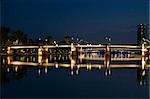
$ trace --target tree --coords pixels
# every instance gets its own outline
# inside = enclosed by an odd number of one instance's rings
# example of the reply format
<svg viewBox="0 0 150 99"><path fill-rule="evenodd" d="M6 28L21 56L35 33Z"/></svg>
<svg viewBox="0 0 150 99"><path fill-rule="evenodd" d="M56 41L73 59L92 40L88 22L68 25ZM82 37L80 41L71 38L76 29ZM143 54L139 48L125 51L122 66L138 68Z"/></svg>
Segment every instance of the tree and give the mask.
<svg viewBox="0 0 150 99"><path fill-rule="evenodd" d="M45 42L48 44L53 44L53 37L52 36L48 36L46 37L45 38Z"/></svg>
<svg viewBox="0 0 150 99"><path fill-rule="evenodd" d="M8 36L10 32L10 28L6 27L0 27L0 43L3 45L5 45L5 42L8 40Z"/></svg>
<svg viewBox="0 0 150 99"><path fill-rule="evenodd" d="M66 36L65 35L64 40L66 44L70 44L71 42L71 37L70 36Z"/></svg>
<svg viewBox="0 0 150 99"><path fill-rule="evenodd" d="M20 43L26 43L27 41L27 34L23 34L25 33L19 30L18 30L14 32L13 32L11 36L11 40L14 41L18 40Z"/></svg>

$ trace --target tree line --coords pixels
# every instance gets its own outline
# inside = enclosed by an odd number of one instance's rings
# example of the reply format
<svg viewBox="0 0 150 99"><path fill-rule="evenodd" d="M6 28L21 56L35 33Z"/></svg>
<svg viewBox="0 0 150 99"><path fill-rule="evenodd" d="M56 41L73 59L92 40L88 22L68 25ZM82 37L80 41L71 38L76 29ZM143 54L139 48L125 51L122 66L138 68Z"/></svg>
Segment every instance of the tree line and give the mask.
<svg viewBox="0 0 150 99"><path fill-rule="evenodd" d="M22 31L20 30L13 31L8 27L0 27L0 42L2 46L17 45L35 45L44 44L42 45L47 44L54 44L54 40L55 41L53 37L50 35L49 35L45 37L40 37L35 39L29 38L28 39L28 35ZM64 40L62 40L58 43L65 44L70 44L72 41L72 37L67 35L65 37L64 35Z"/></svg>

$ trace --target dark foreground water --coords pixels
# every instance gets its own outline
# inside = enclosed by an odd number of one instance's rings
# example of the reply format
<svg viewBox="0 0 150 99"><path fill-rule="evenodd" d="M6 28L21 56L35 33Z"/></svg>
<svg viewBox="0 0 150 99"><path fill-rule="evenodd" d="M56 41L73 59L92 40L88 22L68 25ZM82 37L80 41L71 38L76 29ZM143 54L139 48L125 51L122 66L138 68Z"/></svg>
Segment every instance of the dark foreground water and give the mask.
<svg viewBox="0 0 150 99"><path fill-rule="evenodd" d="M106 75L106 69L104 68L99 69L97 68L91 68L91 70L90 70L86 68L80 68L78 72L77 69L75 69L71 70L71 68L58 66L58 68L54 66L45 67L37 66L20 65L16 66L17 65L10 65L5 64L1 65L2 69L1 86L1 97L4 98L148 98L149 96L149 72L150 68L145 70L145 75L141 77L141 70L138 69L140 68L111 68L110 71L110 75Z"/></svg>

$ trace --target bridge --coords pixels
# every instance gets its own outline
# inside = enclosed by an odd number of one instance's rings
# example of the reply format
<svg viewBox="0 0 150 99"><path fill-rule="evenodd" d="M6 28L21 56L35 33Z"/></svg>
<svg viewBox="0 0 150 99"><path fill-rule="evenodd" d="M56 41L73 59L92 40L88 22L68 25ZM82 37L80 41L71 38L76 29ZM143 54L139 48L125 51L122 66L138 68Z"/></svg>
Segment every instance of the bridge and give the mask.
<svg viewBox="0 0 150 99"><path fill-rule="evenodd" d="M147 71L150 67L150 64L146 62L148 61L147 59L139 58L128 58L128 60L137 60L141 61L141 64L131 63L122 63L124 64L120 63L119 64L117 63L110 63L110 61L106 59L101 59L105 62L101 63L77 63L76 60L75 60L70 57L70 63L62 63L54 62L50 63L46 60L49 60L46 58L44 63L43 64L41 56L38 57L38 62L34 63L36 62L29 62L15 61L11 60L11 57L13 56L7 56L7 64L9 65L5 65L8 67L5 67L8 73L10 71L11 67L14 68L15 72L18 72L20 68L21 69L24 66L33 67L37 67L39 76L43 71L43 69L46 75L48 71L48 68L63 68L70 69L70 74L73 75L78 75L81 68L84 69L90 70L95 69L99 69L99 70L103 68L104 70L105 68L105 76L107 76L111 75L111 69L120 68L135 68L141 71L140 72L141 77L145 77L146 73L146 69ZM123 60L125 59L119 58L118 58L115 60L115 57L114 59L110 59L114 61L118 60Z"/></svg>
<svg viewBox="0 0 150 99"><path fill-rule="evenodd" d="M148 57L139 57L141 56L135 57L123 57L125 58L121 57L111 57L107 55L106 55L103 57L95 57L97 58L89 57L80 57L77 59L81 61L77 61L76 57L75 60L73 57L69 56L69 59L70 63L57 63L59 62L49 63L49 61L51 61L47 55L44 59L43 56L39 55L37 59L38 59L36 63L34 62L30 62L27 60L26 62L18 61L14 61L12 60L12 56L7 56L7 64L14 65L23 65L40 66L52 66L56 67L60 66L65 67L72 68L76 67L81 68L87 67L92 68L90 67L96 68L103 67L108 68L106 67L113 68L118 68L116 67L122 68L137 67L142 69L143 71L146 68L150 68L150 64L149 63L147 64L148 60L149 61ZM141 64L113 64L114 63L111 63L116 61L141 61ZM100 64L101 63L97 64L98 63L94 64L86 64L82 63L82 60L89 60L104 61Z"/></svg>
<svg viewBox="0 0 150 99"><path fill-rule="evenodd" d="M18 45L10 46L7 48L14 49L30 49L31 48L33 49L36 48L34 49L39 48L71 48L71 46L73 46L77 48L106 48L106 46L109 46L111 48L141 48L141 46L131 45L104 45L98 44L100 45L91 45L89 44L85 45L81 45L77 44L79 45L46 45L40 46L42 45L37 46L39 45L35 46L22 45ZM146 48L150 48L150 46L146 46Z"/></svg>
<svg viewBox="0 0 150 99"><path fill-rule="evenodd" d="M147 51L148 53L148 51L150 48L150 46L149 46L142 44L141 46L135 45L108 45L110 44L106 45L100 45L102 44L94 45L90 44L84 45L79 45L81 44L74 45L72 42L71 45L57 45L59 44L53 45L41 45L37 46L39 45L35 46L21 45L9 46L7 49L7 54L10 55L12 54L13 49L37 49L38 51L38 55L42 55L43 50L44 51L47 52L51 49L67 48L70 49L71 56L74 52L83 52L83 49L99 49L103 50L107 53L110 53L112 49L113 50L135 50L142 51L141 55L142 53L143 57Z"/></svg>

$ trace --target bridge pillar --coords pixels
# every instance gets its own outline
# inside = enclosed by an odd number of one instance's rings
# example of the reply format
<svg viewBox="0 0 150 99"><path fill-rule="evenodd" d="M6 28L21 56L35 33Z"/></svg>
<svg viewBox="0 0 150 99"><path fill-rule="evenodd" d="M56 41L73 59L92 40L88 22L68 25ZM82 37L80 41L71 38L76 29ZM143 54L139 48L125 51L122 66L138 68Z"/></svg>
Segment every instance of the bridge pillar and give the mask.
<svg viewBox="0 0 150 99"><path fill-rule="evenodd" d="M83 50L82 47L79 49L79 53L80 63L82 63L83 56L82 53Z"/></svg>
<svg viewBox="0 0 150 99"><path fill-rule="evenodd" d="M7 56L7 64L11 64L12 56Z"/></svg>
<svg viewBox="0 0 150 99"><path fill-rule="evenodd" d="M43 48L40 46L38 49L38 62L41 66L42 62L42 52Z"/></svg>
<svg viewBox="0 0 150 99"><path fill-rule="evenodd" d="M110 57L106 56L104 62L105 67L106 66L105 76L111 75L110 64Z"/></svg>
<svg viewBox="0 0 150 99"><path fill-rule="evenodd" d="M42 52L43 48L40 46L38 49L38 56L42 56Z"/></svg>
<svg viewBox="0 0 150 99"><path fill-rule="evenodd" d="M48 48L46 46L45 51L48 52Z"/></svg>
<svg viewBox="0 0 150 99"><path fill-rule="evenodd" d="M45 63L48 64L48 56L46 56Z"/></svg>
<svg viewBox="0 0 150 99"><path fill-rule="evenodd" d="M146 56L145 55L145 47L143 43L142 45L142 57Z"/></svg>
<svg viewBox="0 0 150 99"><path fill-rule="evenodd" d="M110 55L111 50L109 45L106 45L106 54Z"/></svg>
<svg viewBox="0 0 150 99"><path fill-rule="evenodd" d="M38 62L40 66L42 63L42 56L40 55L38 55Z"/></svg>
<svg viewBox="0 0 150 99"><path fill-rule="evenodd" d="M141 66L142 70L144 70L146 65L146 60L147 62L146 57L147 59L146 54L147 50L148 51L144 44L142 44L142 58L141 62L142 60L141 64L142 62Z"/></svg>
<svg viewBox="0 0 150 99"><path fill-rule="evenodd" d="M8 55L12 54L12 51L10 47L7 48L7 53Z"/></svg>
<svg viewBox="0 0 150 99"><path fill-rule="evenodd" d="M48 55L49 51L47 47L46 47L44 51L44 55Z"/></svg>
<svg viewBox="0 0 150 99"><path fill-rule="evenodd" d="M75 74L74 73L73 69L76 63L76 61L71 57L70 56L71 64L70 63L71 71L71 75Z"/></svg>
<svg viewBox="0 0 150 99"><path fill-rule="evenodd" d="M137 72L137 79L140 85L142 85L146 84L146 79L147 73L146 75L146 70L144 70L138 69Z"/></svg>
<svg viewBox="0 0 150 99"><path fill-rule="evenodd" d="M71 44L71 53L72 57L74 55L76 55L76 48L73 44L72 42Z"/></svg>
<svg viewBox="0 0 150 99"><path fill-rule="evenodd" d="M111 53L110 48L107 44L106 48L105 53L104 65L106 66L105 76L111 75L110 65L111 57Z"/></svg>

